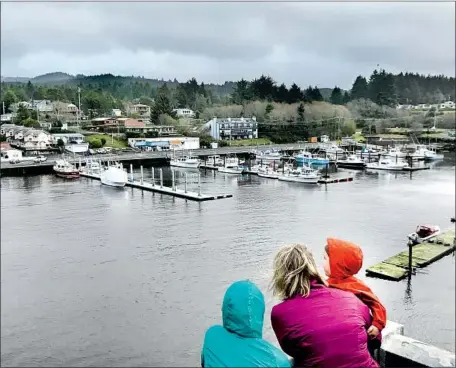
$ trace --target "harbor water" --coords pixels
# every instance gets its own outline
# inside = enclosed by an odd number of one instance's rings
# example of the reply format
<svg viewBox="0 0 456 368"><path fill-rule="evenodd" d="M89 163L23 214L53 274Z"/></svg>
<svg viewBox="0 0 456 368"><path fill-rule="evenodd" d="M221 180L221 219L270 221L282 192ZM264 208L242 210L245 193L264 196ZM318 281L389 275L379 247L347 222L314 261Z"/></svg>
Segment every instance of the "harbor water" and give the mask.
<svg viewBox="0 0 456 368"><path fill-rule="evenodd" d="M419 224L436 224L445 229L451 227L450 218L455 215L455 160L433 164L431 170L410 173L358 172L353 182L314 186L309 186L250 176L241 176L201 171L202 194L233 194L233 198L199 203L129 188L118 189L102 186L99 181L83 178L69 182L54 176L6 177L1 180L1 366L198 366L204 332L210 325L221 322L220 308L224 292L232 281L248 278L259 284L267 299L264 334L266 338L276 343L270 324L270 309L276 302L268 289L273 255L281 245L298 242L310 247L321 265L326 237L338 237L358 243L363 248L365 259L361 275L386 305L389 319L404 324L407 335L452 351L455 345L455 257L451 255L417 272L410 283L365 278L364 269L406 248L406 237ZM188 189L196 191L198 171L187 171ZM185 176L180 171L176 175L178 187L183 189ZM165 184L171 185L169 168L164 168ZM151 168L144 168L145 180L150 181Z"/></svg>

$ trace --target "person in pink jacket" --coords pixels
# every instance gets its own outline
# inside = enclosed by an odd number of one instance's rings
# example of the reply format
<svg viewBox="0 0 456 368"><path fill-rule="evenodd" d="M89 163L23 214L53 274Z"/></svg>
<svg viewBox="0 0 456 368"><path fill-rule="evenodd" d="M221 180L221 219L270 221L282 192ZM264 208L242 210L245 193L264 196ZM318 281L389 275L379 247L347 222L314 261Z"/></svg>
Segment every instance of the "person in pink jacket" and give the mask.
<svg viewBox="0 0 456 368"><path fill-rule="evenodd" d="M312 254L304 245L293 245L282 248L275 257L272 285L274 295L279 297L283 301L272 309L271 320L273 329L283 351L294 358L296 367L346 368L351 367L378 368L378 364L369 353L367 345L368 339L367 329L371 326L371 318L369 308L365 305L352 293L328 287L319 272Z"/></svg>

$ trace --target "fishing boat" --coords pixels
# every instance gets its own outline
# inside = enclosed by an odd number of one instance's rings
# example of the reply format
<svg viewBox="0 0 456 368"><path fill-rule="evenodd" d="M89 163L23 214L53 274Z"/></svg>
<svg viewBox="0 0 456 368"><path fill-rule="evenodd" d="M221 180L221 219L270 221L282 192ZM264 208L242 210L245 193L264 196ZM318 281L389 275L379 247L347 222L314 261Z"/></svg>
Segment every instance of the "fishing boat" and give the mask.
<svg viewBox="0 0 456 368"><path fill-rule="evenodd" d="M272 149L273 150L261 151L256 155L257 160L260 161L266 162L275 161L280 161L282 157L282 155L278 150Z"/></svg>
<svg viewBox="0 0 456 368"><path fill-rule="evenodd" d="M56 162L54 166L53 165L53 169L56 175L60 177L70 179L79 178L80 174L76 167L64 159L58 159L60 160L56 160Z"/></svg>
<svg viewBox="0 0 456 368"><path fill-rule="evenodd" d="M377 170L402 171L407 168L410 168L409 164L401 160L393 160L386 158L382 158L384 159L381 159L377 162L367 163L366 165L366 169Z"/></svg>
<svg viewBox="0 0 456 368"><path fill-rule="evenodd" d="M184 168L197 168L200 166L200 162L197 157L191 156L184 156L180 157L174 157L170 162L170 166Z"/></svg>
<svg viewBox="0 0 456 368"><path fill-rule="evenodd" d="M408 239L413 243L411 244L419 244L428 240L440 234L441 230L439 226L433 225L418 225L415 232L408 235Z"/></svg>
<svg viewBox="0 0 456 368"><path fill-rule="evenodd" d="M86 163L85 170L83 170L89 174L94 174L99 175L101 171L101 166L99 162L92 160L88 160Z"/></svg>
<svg viewBox="0 0 456 368"><path fill-rule="evenodd" d="M391 148L381 155L387 158L405 158L408 154L409 153L402 151L400 148L395 147Z"/></svg>
<svg viewBox="0 0 456 368"><path fill-rule="evenodd" d="M295 157L298 166L311 166L309 165L324 166L328 164L329 164L329 159L324 158L320 157L317 155L312 155L310 152L304 151L300 153Z"/></svg>
<svg viewBox="0 0 456 368"><path fill-rule="evenodd" d="M443 154L439 154L436 152L432 150L427 150L424 155L424 160L427 161L431 161L442 160L444 159L444 155Z"/></svg>
<svg viewBox="0 0 456 368"><path fill-rule="evenodd" d="M246 167L237 165L238 166L223 166L218 168L218 171L222 173L231 174L242 174L246 171Z"/></svg>
<svg viewBox="0 0 456 368"><path fill-rule="evenodd" d="M100 174L100 179L102 184L113 187L124 187L128 180L128 174L123 168L122 164L116 163L117 164L107 166Z"/></svg>
<svg viewBox="0 0 456 368"><path fill-rule="evenodd" d="M319 175L317 170L313 170L312 168L308 167L302 167L304 168L294 170L283 174L278 177L278 180L283 181L292 182L296 182L310 184L317 184L320 179L320 175Z"/></svg>
<svg viewBox="0 0 456 368"><path fill-rule="evenodd" d="M279 174L272 168L268 166L263 166L258 169L258 176L260 177L272 179L277 179L279 176Z"/></svg>
<svg viewBox="0 0 456 368"><path fill-rule="evenodd" d="M337 166L341 168L356 169L363 169L366 167L366 163L361 159L358 158L354 155L349 155L349 156L343 159L337 160Z"/></svg>
<svg viewBox="0 0 456 368"><path fill-rule="evenodd" d="M223 159L218 155L211 155L213 156L209 156L204 160L200 160L200 164L207 166L205 167L216 168L222 166L223 166Z"/></svg>

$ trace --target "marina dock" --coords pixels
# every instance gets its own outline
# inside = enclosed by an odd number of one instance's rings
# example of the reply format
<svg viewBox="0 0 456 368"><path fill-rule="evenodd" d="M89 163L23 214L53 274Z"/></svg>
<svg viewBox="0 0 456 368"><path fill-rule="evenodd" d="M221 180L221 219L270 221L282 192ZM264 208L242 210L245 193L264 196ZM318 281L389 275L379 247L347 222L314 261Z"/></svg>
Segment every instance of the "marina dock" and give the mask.
<svg viewBox="0 0 456 368"><path fill-rule="evenodd" d="M411 262L412 268L423 268L432 263L455 251L456 247L455 238L455 230L449 230L433 238L426 242L412 246L412 258ZM399 253L366 269L366 275L390 280L397 281L404 279L409 274L409 250L407 249Z"/></svg>
<svg viewBox="0 0 456 368"><path fill-rule="evenodd" d="M125 186L139 189L161 194L169 195L171 196L199 202L228 198L232 198L233 194L211 195L205 195L201 193L200 178L199 176L198 192L187 191L187 180L185 180L184 189L177 188L174 179L174 170L173 173L172 187L167 187L163 185L163 177L161 169L160 171L160 183L155 183L154 181L150 183L143 180L143 177L138 181L133 179L132 170L129 175L129 181L125 185ZM100 180L100 176L93 173L81 172L80 175L90 179ZM142 173L142 166L141 171Z"/></svg>

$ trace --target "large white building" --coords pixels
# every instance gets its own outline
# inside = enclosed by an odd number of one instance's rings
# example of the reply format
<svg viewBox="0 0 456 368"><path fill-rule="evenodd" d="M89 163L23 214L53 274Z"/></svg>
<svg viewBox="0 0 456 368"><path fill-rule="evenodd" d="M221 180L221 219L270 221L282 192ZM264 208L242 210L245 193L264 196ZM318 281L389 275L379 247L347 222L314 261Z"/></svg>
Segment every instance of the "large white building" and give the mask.
<svg viewBox="0 0 456 368"><path fill-rule="evenodd" d="M255 117L249 118L219 118L215 117L205 124L205 128L209 128L210 134L214 139L221 140L250 139L258 138L258 125Z"/></svg>
<svg viewBox="0 0 456 368"><path fill-rule="evenodd" d="M198 137L161 137L157 138L128 138L128 144L130 147L150 150L155 149L185 150L200 149L200 141Z"/></svg>

